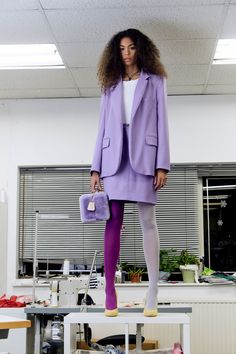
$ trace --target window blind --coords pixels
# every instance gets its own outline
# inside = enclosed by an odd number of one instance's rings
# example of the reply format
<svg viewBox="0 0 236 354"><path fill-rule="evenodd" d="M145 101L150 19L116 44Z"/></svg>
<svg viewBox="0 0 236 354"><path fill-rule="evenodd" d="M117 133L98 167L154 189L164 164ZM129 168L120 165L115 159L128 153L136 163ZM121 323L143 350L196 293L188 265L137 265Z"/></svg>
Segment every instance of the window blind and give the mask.
<svg viewBox="0 0 236 354"><path fill-rule="evenodd" d="M236 175L236 164L228 163L220 163L218 164L202 164L198 166L198 175L201 177L235 177Z"/></svg>
<svg viewBox="0 0 236 354"><path fill-rule="evenodd" d="M19 263L21 264L26 261L32 261L34 244L35 228L35 212L58 214L56 219L39 220L38 230L37 254L39 259L59 261L68 258L76 264L91 265L95 249L101 252L97 255L97 264L103 264L103 241L104 223L84 224L80 221L79 204L79 196L84 193L88 193L90 180L89 166L76 167L20 168L19 201ZM156 211L156 215L160 237L161 248L175 248L179 250L186 248L198 255L199 248L198 176L196 168L184 166L173 166L168 178L168 185L158 193L158 201ZM139 223L138 212L136 205L132 203L125 204L124 225L121 236L121 244L120 261L141 266L145 265L142 242L142 235ZM60 215L68 215L67 219L60 219Z"/></svg>

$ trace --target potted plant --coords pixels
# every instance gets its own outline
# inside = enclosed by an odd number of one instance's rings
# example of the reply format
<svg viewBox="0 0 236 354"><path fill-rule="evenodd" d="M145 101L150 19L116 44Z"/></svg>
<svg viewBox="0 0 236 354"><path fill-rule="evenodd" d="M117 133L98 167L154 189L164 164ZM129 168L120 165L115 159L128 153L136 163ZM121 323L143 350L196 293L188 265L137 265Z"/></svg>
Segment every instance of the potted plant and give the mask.
<svg viewBox="0 0 236 354"><path fill-rule="evenodd" d="M132 283L140 283L142 279L142 274L144 273L145 269L143 268L138 267L134 266L133 266L128 269L128 274L129 278Z"/></svg>
<svg viewBox="0 0 236 354"><path fill-rule="evenodd" d="M179 269L179 259L178 261L179 256L177 254L177 250L170 248L172 249L161 249L160 252L160 266L159 279L162 280L168 280L170 273L171 273Z"/></svg>
<svg viewBox="0 0 236 354"><path fill-rule="evenodd" d="M199 260L197 256L189 253L188 250L184 249L186 250L182 250L180 255L179 258L180 269L182 273L183 281L187 283L191 283L198 282L198 274L199 264Z"/></svg>

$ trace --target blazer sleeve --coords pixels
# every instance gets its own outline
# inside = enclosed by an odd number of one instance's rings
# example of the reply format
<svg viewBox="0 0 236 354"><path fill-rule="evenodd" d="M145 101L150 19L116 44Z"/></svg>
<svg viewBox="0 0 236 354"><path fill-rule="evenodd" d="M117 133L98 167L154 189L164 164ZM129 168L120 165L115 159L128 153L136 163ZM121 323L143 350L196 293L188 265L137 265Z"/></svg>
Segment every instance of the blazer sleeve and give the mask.
<svg viewBox="0 0 236 354"><path fill-rule="evenodd" d="M96 141L94 151L91 168L90 173L94 171L101 173L102 150L102 146L105 129L105 121L107 101L107 93L103 93L101 98L100 111L100 116L99 121L98 132Z"/></svg>
<svg viewBox="0 0 236 354"><path fill-rule="evenodd" d="M170 169L170 162L169 139L168 122L167 115L167 100L166 81L166 77L158 77L157 92L157 103L158 125L158 145L156 161L156 169L163 169L169 171Z"/></svg>

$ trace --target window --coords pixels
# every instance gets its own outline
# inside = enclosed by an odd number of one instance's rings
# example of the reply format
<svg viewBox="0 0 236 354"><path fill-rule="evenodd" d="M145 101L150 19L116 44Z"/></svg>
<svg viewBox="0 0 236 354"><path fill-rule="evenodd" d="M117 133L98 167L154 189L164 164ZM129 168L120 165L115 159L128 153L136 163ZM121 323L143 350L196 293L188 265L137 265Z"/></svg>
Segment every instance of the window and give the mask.
<svg viewBox="0 0 236 354"><path fill-rule="evenodd" d="M77 268L89 267L92 262L95 249L101 252L97 257L97 267L103 267L103 237L104 223L88 224L81 224L79 213L79 196L89 191L89 165L79 167L64 167L20 168L19 199L19 222L18 259L20 275L32 275L32 267L35 230L35 212L56 214L56 218L39 220L38 229L37 254L39 262L39 268L47 269L56 271L60 268L65 258L69 259ZM200 234L199 217L198 176L196 166L173 166L169 176L168 185L159 192L156 213L161 243L161 248L175 248L179 250L186 248L195 254L199 255L199 244ZM125 207L124 224L121 240L120 262L143 266L145 265L142 243L142 235L139 223L138 214L135 204L127 203Z"/></svg>
<svg viewBox="0 0 236 354"><path fill-rule="evenodd" d="M203 194L204 216L204 229L205 251L205 257L207 265L214 270L227 271L236 271L236 225L235 221L236 199L236 177L222 177L208 177L203 179Z"/></svg>

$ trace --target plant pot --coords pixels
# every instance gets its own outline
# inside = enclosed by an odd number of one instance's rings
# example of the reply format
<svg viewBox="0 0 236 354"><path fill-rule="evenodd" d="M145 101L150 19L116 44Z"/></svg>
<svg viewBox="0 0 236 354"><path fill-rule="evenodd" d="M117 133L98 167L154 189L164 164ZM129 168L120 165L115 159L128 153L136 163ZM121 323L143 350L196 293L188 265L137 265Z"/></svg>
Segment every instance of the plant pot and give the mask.
<svg viewBox="0 0 236 354"><path fill-rule="evenodd" d="M182 270L182 276L184 283L194 283L195 281L195 274L193 270L184 269L186 270Z"/></svg>
<svg viewBox="0 0 236 354"><path fill-rule="evenodd" d="M180 269L182 273L182 277L184 282L187 283L191 283L198 282L198 266L196 265L182 265L181 264Z"/></svg>
<svg viewBox="0 0 236 354"><path fill-rule="evenodd" d="M142 275L140 274L132 274L131 276L130 274L130 279L131 283L140 283L142 278Z"/></svg>
<svg viewBox="0 0 236 354"><path fill-rule="evenodd" d="M170 272L160 271L159 272L159 280L162 281L167 281L168 280L170 276Z"/></svg>

